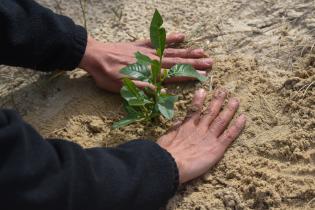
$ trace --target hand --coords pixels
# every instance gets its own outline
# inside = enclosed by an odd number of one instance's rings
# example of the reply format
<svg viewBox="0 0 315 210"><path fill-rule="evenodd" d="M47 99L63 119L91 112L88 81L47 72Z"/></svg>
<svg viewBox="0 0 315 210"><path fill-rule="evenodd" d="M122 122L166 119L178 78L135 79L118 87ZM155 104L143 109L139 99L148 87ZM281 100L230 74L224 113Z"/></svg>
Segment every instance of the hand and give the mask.
<svg viewBox="0 0 315 210"><path fill-rule="evenodd" d="M112 92L119 92L122 84L121 79L125 76L119 73L120 69L129 64L137 62L135 61L134 54L138 51L148 56L153 59L157 59L154 48L152 48L149 40L140 41L128 43L105 43L99 42L90 37L89 36L85 54L79 66L81 68L90 73L99 87ZM200 74L205 75L212 65L212 60L209 58L205 58L206 56L202 49L181 49L167 48L165 51L165 56L163 62L163 68L169 68L178 63L192 64L197 69ZM167 41L168 45L175 44L184 41L184 34L172 34L167 37ZM134 81L137 86L142 88L150 85L148 83L140 81ZM191 80L193 78L174 78L168 81L170 82Z"/></svg>
<svg viewBox="0 0 315 210"><path fill-rule="evenodd" d="M232 142L238 137L245 125L246 119L244 115L240 115L228 129L227 128L238 108L239 104L238 100L234 98L230 99L225 109L221 111L226 95L224 91L220 90L216 91L214 98L210 103L206 113L202 117L201 114L202 107L205 99L206 93L202 88L196 92L192 102L193 107L196 111L178 128L161 137L157 142L160 146L168 151L174 158L178 166L180 183L184 183L198 177L206 172L218 162L223 156L225 151Z"/></svg>

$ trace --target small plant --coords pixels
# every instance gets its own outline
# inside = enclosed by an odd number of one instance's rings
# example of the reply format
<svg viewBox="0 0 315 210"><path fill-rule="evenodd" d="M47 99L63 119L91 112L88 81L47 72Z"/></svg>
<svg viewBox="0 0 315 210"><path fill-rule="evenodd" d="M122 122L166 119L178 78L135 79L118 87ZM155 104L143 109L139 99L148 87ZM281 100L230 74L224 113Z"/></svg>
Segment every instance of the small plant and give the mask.
<svg viewBox="0 0 315 210"><path fill-rule="evenodd" d="M207 78L199 74L191 65L185 64L177 64L170 69L163 69L162 64L163 56L166 44L166 33L165 28L162 27L163 23L163 19L157 9L155 12L150 25L150 37L152 45L156 50L156 54L159 58L159 60L153 60L139 52L134 53L137 61L135 64L131 64L121 69L120 72L128 77L123 78L123 86L121 89L120 93L124 100L124 108L128 115L119 121L113 124L113 128L117 128L122 127L134 122L139 122L141 121L148 122L158 117L162 114L166 119L171 119L174 115L174 104L177 100L177 96L168 94L161 91L163 89L162 85L165 80L169 78L179 76L192 77L204 82ZM154 90L149 88L140 89L128 78L136 79L141 81L148 82L156 87Z"/></svg>

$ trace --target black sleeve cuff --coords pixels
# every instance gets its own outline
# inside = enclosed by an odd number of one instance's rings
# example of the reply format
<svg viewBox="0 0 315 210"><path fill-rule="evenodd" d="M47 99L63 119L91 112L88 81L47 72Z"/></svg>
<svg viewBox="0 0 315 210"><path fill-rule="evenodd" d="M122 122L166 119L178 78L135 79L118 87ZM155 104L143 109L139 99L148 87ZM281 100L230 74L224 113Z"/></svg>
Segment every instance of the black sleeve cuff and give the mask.
<svg viewBox="0 0 315 210"><path fill-rule="evenodd" d="M147 196L142 196L142 198L146 198L147 200L143 199L141 200L143 209L153 209L152 206L158 206L162 207L165 206L170 198L173 197L176 192L179 185L179 174L176 162L175 161L171 154L154 142L149 140L137 140L126 143L118 147L124 147L137 149L138 156L144 156L141 158L146 158L146 160L140 162L145 165L141 166L147 169L143 173L147 175L144 178L142 185L148 186L141 189L143 190L142 194Z"/></svg>
<svg viewBox="0 0 315 210"><path fill-rule="evenodd" d="M72 43L73 48L70 52L73 54L68 56L72 59L69 59L70 64L69 62L66 66L65 64L65 70L72 70L78 67L85 53L86 48L87 44L87 33L86 29L81 26L77 25L76 24L73 36L73 45Z"/></svg>
<svg viewBox="0 0 315 210"><path fill-rule="evenodd" d="M167 160L169 163L172 170L170 172L171 175L169 176L173 177L173 182L172 189L170 191L170 197L174 196L178 188L179 184L179 173L176 162L172 155L166 150L160 147L165 153Z"/></svg>
<svg viewBox="0 0 315 210"><path fill-rule="evenodd" d="M158 145L159 144L154 143L154 144L157 148L156 149L156 153L151 155L154 155L155 160L159 167L164 168L165 172L162 170L164 174L163 176L167 176L165 178L165 182L163 183L167 182L167 186L169 186L169 194L167 199L171 198L176 192L179 185L179 174L177 166L175 160L169 152ZM166 178L170 178L167 181ZM165 177L160 177L163 178Z"/></svg>

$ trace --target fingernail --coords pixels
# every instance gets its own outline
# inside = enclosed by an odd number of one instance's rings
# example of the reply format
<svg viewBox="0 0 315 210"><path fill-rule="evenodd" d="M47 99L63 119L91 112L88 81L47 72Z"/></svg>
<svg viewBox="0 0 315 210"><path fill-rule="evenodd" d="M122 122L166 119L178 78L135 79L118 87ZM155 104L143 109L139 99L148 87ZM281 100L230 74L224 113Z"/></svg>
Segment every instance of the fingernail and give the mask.
<svg viewBox="0 0 315 210"><path fill-rule="evenodd" d="M241 121L246 121L246 115L245 114L241 114L239 117Z"/></svg>
<svg viewBox="0 0 315 210"><path fill-rule="evenodd" d="M198 89L197 94L199 96L204 96L206 94L204 89Z"/></svg>
<svg viewBox="0 0 315 210"><path fill-rule="evenodd" d="M231 103L236 104L234 105L238 105L239 104L239 100L236 98L231 98Z"/></svg>
<svg viewBox="0 0 315 210"><path fill-rule="evenodd" d="M204 63L209 66L211 66L213 63L212 59L204 59Z"/></svg>
<svg viewBox="0 0 315 210"><path fill-rule="evenodd" d="M225 97L226 96L226 92L224 90L220 89L218 91L217 89L216 95L220 97Z"/></svg>
<svg viewBox="0 0 315 210"><path fill-rule="evenodd" d="M196 91L196 95L198 98L202 98L206 96L206 91L205 90L201 88L202 89L200 89Z"/></svg>
<svg viewBox="0 0 315 210"><path fill-rule="evenodd" d="M175 37L178 39L180 39L184 38L184 34L178 33L176 35L175 33Z"/></svg>
<svg viewBox="0 0 315 210"><path fill-rule="evenodd" d="M198 54L202 54L203 55L204 54L204 50L202 49L196 49L192 51L194 52L192 53Z"/></svg>
<svg viewBox="0 0 315 210"><path fill-rule="evenodd" d="M219 94L221 97L225 97L226 96L226 92L222 90L221 90Z"/></svg>
<svg viewBox="0 0 315 210"><path fill-rule="evenodd" d="M231 98L229 101L228 106L234 109L237 109L239 105L239 101L235 98Z"/></svg>

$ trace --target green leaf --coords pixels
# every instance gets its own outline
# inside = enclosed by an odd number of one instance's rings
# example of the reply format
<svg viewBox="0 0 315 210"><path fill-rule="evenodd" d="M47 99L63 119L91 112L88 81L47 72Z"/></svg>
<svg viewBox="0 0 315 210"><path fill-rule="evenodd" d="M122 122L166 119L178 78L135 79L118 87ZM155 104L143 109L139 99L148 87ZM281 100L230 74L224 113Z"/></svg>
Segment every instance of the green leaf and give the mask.
<svg viewBox="0 0 315 210"><path fill-rule="evenodd" d="M135 122L143 120L142 119L142 117L136 114L129 114L128 116L124 118L119 121L114 123L112 127L114 128L118 128L123 127Z"/></svg>
<svg viewBox="0 0 315 210"><path fill-rule="evenodd" d="M123 103L124 110L129 114L138 114L139 112L137 109L137 108L130 106L126 100L124 100Z"/></svg>
<svg viewBox="0 0 315 210"><path fill-rule="evenodd" d="M131 64L125 67L120 70L121 73L126 75L132 78L137 79L143 81L148 81L151 75L150 70L147 65L140 64L138 63L134 63L136 64Z"/></svg>
<svg viewBox="0 0 315 210"><path fill-rule="evenodd" d="M143 106L147 104L154 103L150 101L143 91L138 89L139 92L137 92L138 95L133 94L128 87L124 85L121 89L120 92L121 96L127 101L128 105L133 106Z"/></svg>
<svg viewBox="0 0 315 210"><path fill-rule="evenodd" d="M151 42L153 46L156 50L157 51L157 55L161 58L163 55L165 47L166 39L166 32L164 28L160 28L163 24L163 20L158 10L155 10L155 12L152 19L150 27L150 36Z"/></svg>
<svg viewBox="0 0 315 210"><path fill-rule="evenodd" d="M157 105L157 107L158 109L165 118L170 119L174 116L174 104L177 100L178 97L177 96L165 95L161 95L159 98Z"/></svg>
<svg viewBox="0 0 315 210"><path fill-rule="evenodd" d="M137 52L136 51L135 56L137 60L137 63L142 65L146 65L146 66L151 64L152 60L147 56L139 52Z"/></svg>
<svg viewBox="0 0 315 210"><path fill-rule="evenodd" d="M160 44L159 39L159 30L160 28L163 24L163 20L158 10L156 9L152 19L151 21L150 28L150 34L151 42L154 48L156 49L160 47L159 44Z"/></svg>
<svg viewBox="0 0 315 210"><path fill-rule="evenodd" d="M131 106L144 106L145 105L144 100L138 99L132 99L127 103Z"/></svg>
<svg viewBox="0 0 315 210"><path fill-rule="evenodd" d="M199 80L200 81L206 81L207 79L207 78L199 74L192 66L193 65L187 64L177 64L170 69L168 73L168 77L182 76L195 78Z"/></svg>
<svg viewBox="0 0 315 210"><path fill-rule="evenodd" d="M132 99L130 100L129 100L128 104L131 106L144 106L144 105L152 103L151 101L144 99Z"/></svg>
<svg viewBox="0 0 315 210"><path fill-rule="evenodd" d="M160 51L160 54L157 54L161 57L162 57L165 49L166 41L166 32L165 28L161 28L159 31L160 35L160 41L159 39L160 43L160 49L159 47Z"/></svg>
<svg viewBox="0 0 315 210"><path fill-rule="evenodd" d="M145 87L144 90L145 94L150 98L150 95L152 98L155 94L155 90L152 89L148 87Z"/></svg>
<svg viewBox="0 0 315 210"><path fill-rule="evenodd" d="M127 78L123 78L123 84L128 90L131 94L137 98L141 97L140 96L140 93L139 95L140 90L131 80Z"/></svg>
<svg viewBox="0 0 315 210"><path fill-rule="evenodd" d="M163 24L163 20L158 10L156 9L155 8L155 12L152 19L151 23L151 27L153 26L157 27L161 27Z"/></svg>
<svg viewBox="0 0 315 210"><path fill-rule="evenodd" d="M137 99L137 96L130 92L128 88L125 86L123 86L120 91L121 96L128 102L131 100L136 99Z"/></svg>
<svg viewBox="0 0 315 210"><path fill-rule="evenodd" d="M153 85L157 85L156 84L159 79L160 72L161 68L161 65L159 61L155 60L153 60L151 65L152 75L152 81Z"/></svg>
<svg viewBox="0 0 315 210"><path fill-rule="evenodd" d="M167 69L163 69L161 76L162 74L161 79L162 83L168 76L168 70Z"/></svg>

